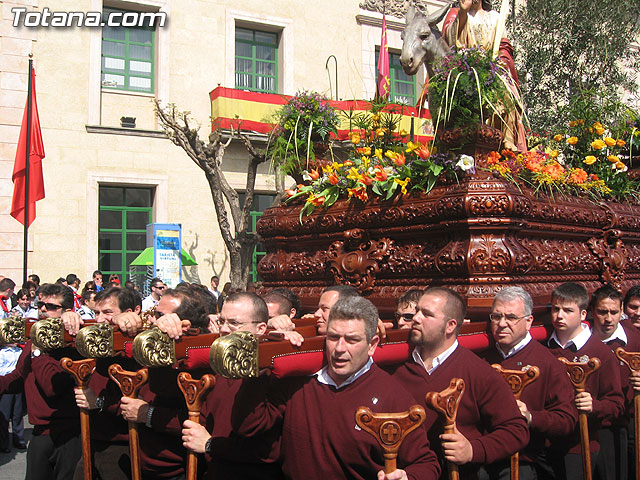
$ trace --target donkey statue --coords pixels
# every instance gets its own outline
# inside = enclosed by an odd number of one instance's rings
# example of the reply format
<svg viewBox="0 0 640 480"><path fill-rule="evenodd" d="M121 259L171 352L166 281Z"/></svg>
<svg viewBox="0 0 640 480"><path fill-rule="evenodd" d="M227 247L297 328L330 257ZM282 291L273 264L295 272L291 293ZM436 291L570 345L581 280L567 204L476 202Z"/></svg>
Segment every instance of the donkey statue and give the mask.
<svg viewBox="0 0 640 480"><path fill-rule="evenodd" d="M402 52L399 60L406 75L415 75L422 63L426 66L428 78L433 77L433 65L434 61L450 53L450 49L437 25L447 14L451 6L447 4L437 11L427 16L413 5L409 7L406 16L406 25L401 35L403 42ZM419 105L423 104L425 98L420 98Z"/></svg>

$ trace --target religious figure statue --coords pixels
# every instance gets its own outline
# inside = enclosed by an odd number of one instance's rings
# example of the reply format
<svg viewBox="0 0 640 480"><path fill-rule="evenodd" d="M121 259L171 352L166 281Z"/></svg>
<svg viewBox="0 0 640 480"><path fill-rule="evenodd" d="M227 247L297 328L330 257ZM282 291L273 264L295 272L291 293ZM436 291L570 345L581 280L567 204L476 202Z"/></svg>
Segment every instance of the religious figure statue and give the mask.
<svg viewBox="0 0 640 480"><path fill-rule="evenodd" d="M508 39L503 37L505 12L502 19L500 13L491 9L491 4L489 0L459 0L459 8L451 8L444 21L442 32L447 43L451 49L457 49L479 47L488 52L498 53L498 57L505 67L509 77L507 81L518 105L520 97L518 89L519 85L518 77L513 60L513 48ZM507 125L501 127L505 134L505 142L506 146L522 151L526 151L526 140L520 107L516 104L516 111L510 112L505 112Z"/></svg>

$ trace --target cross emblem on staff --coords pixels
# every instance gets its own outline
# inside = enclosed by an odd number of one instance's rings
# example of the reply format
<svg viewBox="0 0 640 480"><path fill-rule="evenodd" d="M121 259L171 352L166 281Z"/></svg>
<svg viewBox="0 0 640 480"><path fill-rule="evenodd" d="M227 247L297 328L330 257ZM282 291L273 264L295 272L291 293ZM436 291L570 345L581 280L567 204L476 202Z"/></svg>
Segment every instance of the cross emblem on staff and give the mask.
<svg viewBox="0 0 640 480"><path fill-rule="evenodd" d="M394 443L399 440L400 434L400 429L398 425L392 422L389 422L382 426L381 431L384 442L389 444Z"/></svg>
<svg viewBox="0 0 640 480"><path fill-rule="evenodd" d="M512 391L512 393L516 393L517 392L521 389L522 383L521 379L515 375L511 375L506 379Z"/></svg>

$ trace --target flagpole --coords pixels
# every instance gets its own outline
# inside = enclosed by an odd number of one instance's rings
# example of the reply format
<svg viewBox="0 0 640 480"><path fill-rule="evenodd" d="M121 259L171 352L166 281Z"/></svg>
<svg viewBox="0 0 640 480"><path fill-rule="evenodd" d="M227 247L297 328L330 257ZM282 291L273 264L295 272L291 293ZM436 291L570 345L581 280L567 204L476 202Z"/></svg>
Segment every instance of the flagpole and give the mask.
<svg viewBox="0 0 640 480"><path fill-rule="evenodd" d="M24 237L23 241L24 245L23 258L23 284L26 283L28 275L27 267L28 263L28 238L29 216L29 200L30 168L31 131L32 105L32 79L33 63L32 54L29 54L28 90L27 101L27 126L26 128L27 136L25 156L25 197L24 220Z"/></svg>

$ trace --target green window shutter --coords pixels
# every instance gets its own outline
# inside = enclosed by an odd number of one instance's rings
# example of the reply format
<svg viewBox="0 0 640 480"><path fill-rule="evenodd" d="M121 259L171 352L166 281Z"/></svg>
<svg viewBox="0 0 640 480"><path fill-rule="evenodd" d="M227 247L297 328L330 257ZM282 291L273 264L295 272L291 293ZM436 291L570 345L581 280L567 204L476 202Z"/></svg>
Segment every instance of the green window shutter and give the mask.
<svg viewBox="0 0 640 480"><path fill-rule="evenodd" d="M236 27L235 38L235 88L259 92L278 93L278 34L275 33Z"/></svg>
<svg viewBox="0 0 640 480"><path fill-rule="evenodd" d="M391 83L390 102L412 106L416 105L416 76L409 76L405 74L399 61L400 55L389 51L389 56ZM379 53L379 49L377 46L376 51L376 80L377 78L377 68Z"/></svg>

